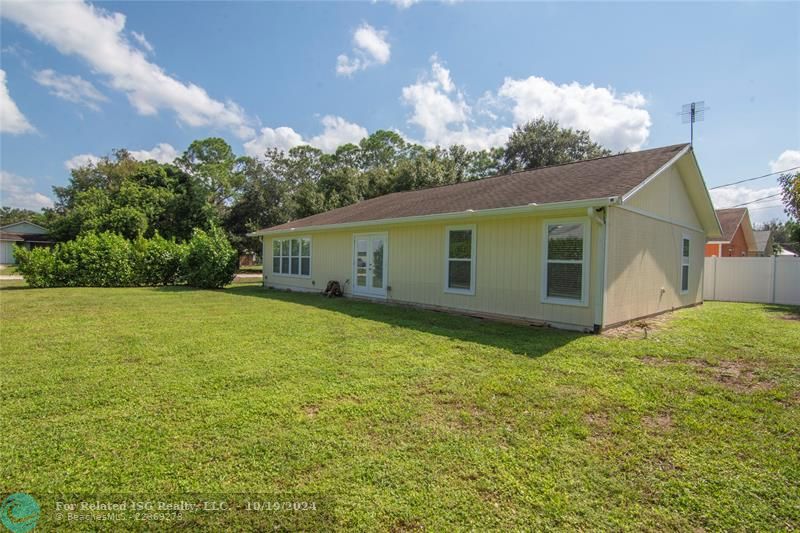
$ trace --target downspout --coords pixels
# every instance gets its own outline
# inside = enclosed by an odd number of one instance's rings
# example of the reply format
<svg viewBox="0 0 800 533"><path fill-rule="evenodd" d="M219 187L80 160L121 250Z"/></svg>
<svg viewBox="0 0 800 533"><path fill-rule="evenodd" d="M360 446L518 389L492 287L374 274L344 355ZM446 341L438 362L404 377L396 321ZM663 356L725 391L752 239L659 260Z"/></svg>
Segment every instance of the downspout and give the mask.
<svg viewBox="0 0 800 533"><path fill-rule="evenodd" d="M588 208L588 212L590 219L599 226L599 237L600 241L598 261L600 265L599 271L596 275L592 282L594 286L594 321L593 332L598 334L601 330L603 325L607 264L607 215L608 211L607 207L602 207L598 208Z"/></svg>

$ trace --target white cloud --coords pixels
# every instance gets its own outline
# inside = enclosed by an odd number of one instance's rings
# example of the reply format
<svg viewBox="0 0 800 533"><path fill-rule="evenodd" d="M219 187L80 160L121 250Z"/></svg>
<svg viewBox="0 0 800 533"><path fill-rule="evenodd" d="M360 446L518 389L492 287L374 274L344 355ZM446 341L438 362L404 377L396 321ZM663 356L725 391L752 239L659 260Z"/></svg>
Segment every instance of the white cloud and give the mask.
<svg viewBox="0 0 800 533"><path fill-rule="evenodd" d="M792 168L800 167L800 150L784 150L775 161L770 161L769 165L770 165L771 172L778 172Z"/></svg>
<svg viewBox="0 0 800 533"><path fill-rule="evenodd" d="M207 126L228 129L241 138L253 137L254 132L242 109L232 101L222 102L210 97L203 88L191 83L184 83L165 73L163 69L146 58L144 52L130 43L125 34L125 15L113 12L79 1L50 3L45 10L37 2L8 2L3 4L2 16L21 25L38 38L55 46L62 54L79 56L86 61L95 72L107 76L111 87L125 93L133 106L141 115L154 115L164 108L176 114L179 122L194 127Z"/></svg>
<svg viewBox="0 0 800 533"><path fill-rule="evenodd" d="M258 136L244 144L245 153L252 157L260 157L270 148L276 148L286 151L296 146L303 145L310 145L327 152L333 152L341 145L349 143L356 143L369 134L366 128L337 116L327 115L320 119L324 129L322 133L304 141L303 136L290 127L262 128Z"/></svg>
<svg viewBox="0 0 800 533"><path fill-rule="evenodd" d="M149 150L133 150L129 151L130 155L135 159L141 161L154 160L163 164L172 163L179 155L176 149L171 145L167 143L160 143Z"/></svg>
<svg viewBox="0 0 800 533"><path fill-rule="evenodd" d="M522 80L507 78L498 90L485 92L474 104L470 104L464 94L453 81L449 71L436 54L430 58L432 69L413 84L403 88L401 100L413 110L408 122L421 128L425 145L461 143L472 149L487 148L504 144L513 130L511 122L519 124L541 117L557 120L561 126L588 130L594 140L614 150L639 150L648 139L651 122L644 97L638 92L618 95L611 89L575 83L560 86L543 78L533 76Z"/></svg>
<svg viewBox="0 0 800 533"><path fill-rule="evenodd" d="M20 134L27 133L31 133L36 131L19 109L13 100L8 89L6 79L6 74L4 70L0 69L0 133Z"/></svg>
<svg viewBox="0 0 800 533"><path fill-rule="evenodd" d="M275 128L263 127L260 132L259 135L243 144L244 148L246 154L252 157L260 157L270 148L277 148L281 150L286 151L296 146L305 144L301 135L289 127L281 127Z"/></svg>
<svg viewBox="0 0 800 533"><path fill-rule="evenodd" d="M159 143L151 149L133 150L128 151L131 157L139 161L143 161L154 160L163 164L172 163L179 155L176 149L171 145L167 143ZM64 166L69 170L87 166L92 164L96 164L104 158L93 154L79 154L64 162Z"/></svg>
<svg viewBox="0 0 800 533"><path fill-rule="evenodd" d="M357 124L349 122L340 117L328 115L322 118L322 123L324 128L323 133L311 138L308 143L326 152L333 152L341 145L349 143L356 143L368 135L368 131L363 127Z"/></svg>
<svg viewBox="0 0 800 533"><path fill-rule="evenodd" d="M98 156L91 154L79 154L71 158L64 162L64 166L69 170L73 170L78 168L87 166L93 164L97 164L102 158Z"/></svg>
<svg viewBox="0 0 800 533"><path fill-rule="evenodd" d="M576 82L561 85L537 76L532 76L526 79L506 79L498 92L498 96L510 99L513 103L512 112L515 121L520 124L539 117L557 120L561 126L589 131L593 140L615 151L640 149L647 141L651 125L650 113L644 108L647 102L640 92L618 94L611 88L597 87L593 84L583 85Z"/></svg>
<svg viewBox="0 0 800 533"><path fill-rule="evenodd" d="M381 30L377 30L368 24L364 23L353 33L353 46L352 57L341 53L337 58L336 71L338 75L350 76L357 71L365 69L375 65L388 63L391 55L391 47L387 40L388 32Z"/></svg>
<svg viewBox="0 0 800 533"><path fill-rule="evenodd" d="M29 178L25 178L4 170L0 170L0 204L3 206L34 210L39 210L45 207L53 207L53 200L43 194L39 193L34 190L34 181Z"/></svg>
<svg viewBox="0 0 800 533"><path fill-rule="evenodd" d="M450 76L450 72L441 62L435 54L431 59L431 71L418 79L416 83L402 89L402 101L413 109L408 122L422 129L424 144L448 146L455 143L462 144L471 149L481 149L504 144L511 132L510 127L489 127L477 125L472 118L472 108L467 102L462 92L457 90Z"/></svg>
<svg viewBox="0 0 800 533"><path fill-rule="evenodd" d="M419 0L389 0L390 3L401 9L406 9L421 1Z"/></svg>
<svg viewBox="0 0 800 533"><path fill-rule="evenodd" d="M153 54L155 50L151 43L147 40L144 34L132 30L131 34L135 41L148 53Z"/></svg>
<svg viewBox="0 0 800 533"><path fill-rule="evenodd" d="M94 85L90 82L77 75L63 75L58 73L51 69L46 69L35 72L33 78L39 84L50 89L50 93L57 97L74 103L78 103L96 111L100 109L98 103L107 101L108 99L96 89Z"/></svg>

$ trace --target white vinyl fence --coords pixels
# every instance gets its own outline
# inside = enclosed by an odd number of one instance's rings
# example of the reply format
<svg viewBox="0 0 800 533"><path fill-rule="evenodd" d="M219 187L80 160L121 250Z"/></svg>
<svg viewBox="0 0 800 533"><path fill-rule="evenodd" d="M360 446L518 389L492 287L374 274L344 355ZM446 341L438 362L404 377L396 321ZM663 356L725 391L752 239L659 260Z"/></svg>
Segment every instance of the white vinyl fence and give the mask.
<svg viewBox="0 0 800 533"><path fill-rule="evenodd" d="M713 300L800 305L800 257L773 257L705 257L704 284L704 299Z"/></svg>

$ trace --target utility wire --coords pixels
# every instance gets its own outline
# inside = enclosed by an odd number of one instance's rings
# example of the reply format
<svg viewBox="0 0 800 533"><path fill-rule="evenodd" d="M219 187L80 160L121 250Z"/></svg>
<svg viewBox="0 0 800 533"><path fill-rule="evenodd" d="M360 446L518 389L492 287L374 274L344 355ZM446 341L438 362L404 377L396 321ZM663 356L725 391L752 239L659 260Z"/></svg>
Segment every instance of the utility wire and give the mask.
<svg viewBox="0 0 800 533"><path fill-rule="evenodd" d="M783 174L795 170L800 169L800 166L796 166L791 168L780 171L774 172L751 178L743 179L730 183L709 188L709 190L713 190L743 183L760 179L768 177L774 175L779 174Z"/></svg>
<svg viewBox="0 0 800 533"><path fill-rule="evenodd" d="M733 206L731 207L740 207L766 200L772 198L777 197L782 195L782 193L776 193L762 198L746 202Z"/></svg>

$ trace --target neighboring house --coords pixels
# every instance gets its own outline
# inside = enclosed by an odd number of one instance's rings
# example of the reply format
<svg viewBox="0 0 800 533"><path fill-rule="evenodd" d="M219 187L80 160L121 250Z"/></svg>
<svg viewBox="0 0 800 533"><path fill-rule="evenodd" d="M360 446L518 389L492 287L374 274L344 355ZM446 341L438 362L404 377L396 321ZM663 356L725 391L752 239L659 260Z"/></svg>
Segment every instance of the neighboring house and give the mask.
<svg viewBox="0 0 800 533"><path fill-rule="evenodd" d="M721 230L691 145L681 144L420 190L390 194L252 233L263 238L264 286L302 291L322 291L330 279L341 282L346 295L464 313L471 315L594 331L631 320L702 302L703 248L707 238L720 238Z"/></svg>
<svg viewBox="0 0 800 533"><path fill-rule="evenodd" d="M13 252L14 245L18 245L28 249L38 246L50 246L54 243L48 239L48 230L41 226L28 221L21 221L0 227L0 264L15 264L16 262Z"/></svg>
<svg viewBox="0 0 800 533"><path fill-rule="evenodd" d="M709 240L705 247L705 256L732 257L744 257L750 255L756 255L758 251L757 245L747 208L716 209L718 219L722 228L723 234L721 239Z"/></svg>
<svg viewBox="0 0 800 533"><path fill-rule="evenodd" d="M765 230L761 231L753 231L757 250L749 255L764 257L773 255L773 245L772 230Z"/></svg>

